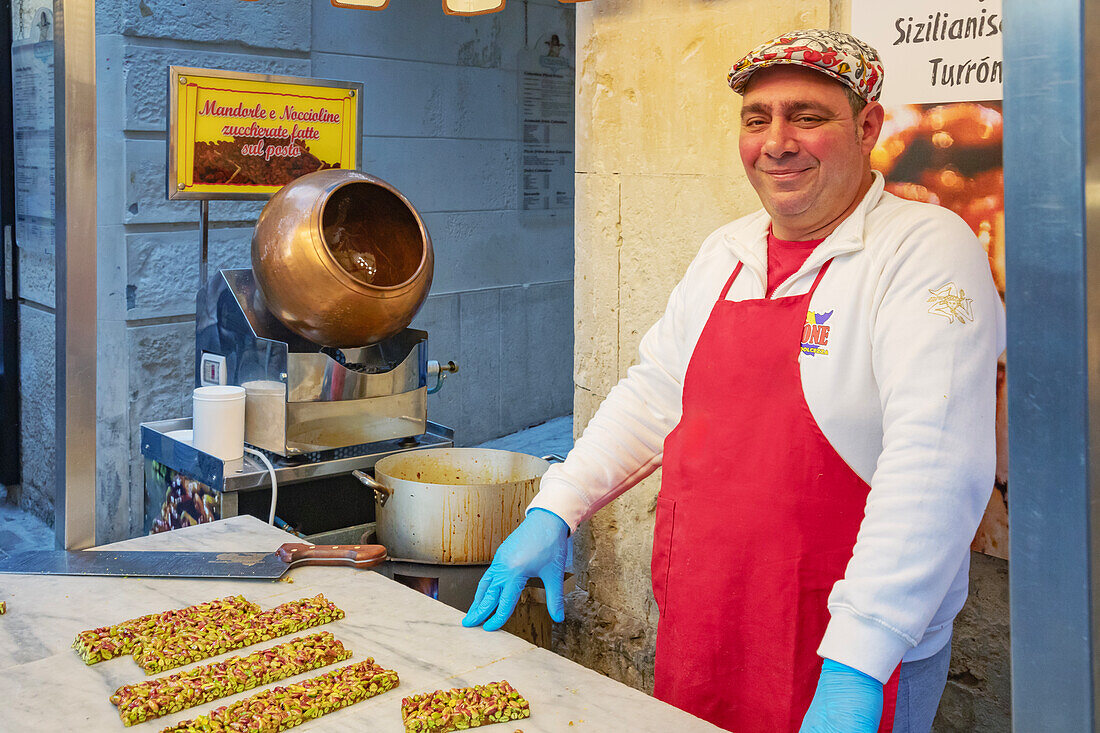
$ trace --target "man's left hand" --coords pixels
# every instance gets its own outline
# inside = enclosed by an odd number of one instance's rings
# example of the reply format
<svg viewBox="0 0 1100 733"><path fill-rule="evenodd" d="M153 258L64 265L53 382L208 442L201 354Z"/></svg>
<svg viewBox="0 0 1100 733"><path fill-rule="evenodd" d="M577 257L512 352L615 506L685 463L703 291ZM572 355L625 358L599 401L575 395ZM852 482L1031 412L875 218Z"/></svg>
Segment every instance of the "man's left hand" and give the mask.
<svg viewBox="0 0 1100 733"><path fill-rule="evenodd" d="M883 706L883 685L877 680L853 668L825 658L815 694L800 729L800 733L877 733Z"/></svg>

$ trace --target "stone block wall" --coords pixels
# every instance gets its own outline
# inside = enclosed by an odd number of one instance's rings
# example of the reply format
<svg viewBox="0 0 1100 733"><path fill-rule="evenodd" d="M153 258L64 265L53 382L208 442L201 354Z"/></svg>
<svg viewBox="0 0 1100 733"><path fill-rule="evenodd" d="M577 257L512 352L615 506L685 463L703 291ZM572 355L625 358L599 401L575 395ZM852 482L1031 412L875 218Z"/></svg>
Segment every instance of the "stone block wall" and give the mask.
<svg viewBox="0 0 1100 733"><path fill-rule="evenodd" d="M518 211L518 115L516 66L520 49L554 27L566 29L570 46L574 35L574 10L553 0L508 3L501 13L464 19L444 15L437 3L392 3L385 12L348 12L319 1L314 3L313 75L318 77L362 79L365 84L363 169L395 185L418 207L432 235L437 257L432 293L412 326L428 330L430 358L458 362L461 372L449 378L443 390L429 399L429 418L456 428L456 443L470 445L571 411L573 220L568 214L552 220L523 218Z"/></svg>
<svg viewBox="0 0 1100 733"><path fill-rule="evenodd" d="M56 383L54 354L55 318L52 310L25 299L18 308L18 337L21 345L20 362L21 439L20 452L22 457L21 484L9 488L8 500L52 524L54 501L54 473L56 465L54 412Z"/></svg>
<svg viewBox="0 0 1100 733"><path fill-rule="evenodd" d="M662 312L668 296L706 235L717 226L759 208L759 201L743 173L737 149L739 99L725 84L726 71L738 56L765 39L797 27L850 28L850 3L846 0L787 0L769 5L735 0L699 3L689 0L602 0L577 7L577 131L574 397L575 431L580 433L610 389L636 360L640 338ZM645 691L652 691L657 610L652 595L649 566L658 472L596 514L576 535L577 589L567 600L567 620L555 630L555 649L585 665ZM957 622L950 681L936 726L937 731L1007 731L1009 702L1007 571L1005 562L976 554L972 564L972 598Z"/></svg>
<svg viewBox="0 0 1100 733"><path fill-rule="evenodd" d="M105 543L141 534L143 497L139 423L189 415L193 372L195 295L199 285L198 203L165 199L167 65L175 65L364 81L363 169L396 185L423 214L436 248L436 274L430 298L413 326L429 329L429 358L458 361L461 369L429 403L429 418L454 427L459 444L476 443L571 412L573 224L570 215L529 221L518 213L519 143L517 59L522 48L552 28L572 47L574 9L555 0L516 1L500 14L467 19L445 16L438 3L400 2L381 12L333 8L327 0L173 2L168 0L97 2L98 186L98 391L97 540ZM52 515L53 261L21 252L24 485L18 498L48 520ZM251 230L263 202L211 202L210 269L249 266Z"/></svg>
<svg viewBox="0 0 1100 733"><path fill-rule="evenodd" d="M166 154L167 66L176 65L222 68L261 73L310 76L311 10L308 3L264 2L169 3L159 0L130 3L97 2L98 206L99 313L98 317L97 542L110 542L142 533L144 496L139 428L140 422L189 415L193 380L195 295L199 286L198 202L168 201L165 197ZM251 226L263 206L260 202L213 202L210 207L210 268L248 266Z"/></svg>

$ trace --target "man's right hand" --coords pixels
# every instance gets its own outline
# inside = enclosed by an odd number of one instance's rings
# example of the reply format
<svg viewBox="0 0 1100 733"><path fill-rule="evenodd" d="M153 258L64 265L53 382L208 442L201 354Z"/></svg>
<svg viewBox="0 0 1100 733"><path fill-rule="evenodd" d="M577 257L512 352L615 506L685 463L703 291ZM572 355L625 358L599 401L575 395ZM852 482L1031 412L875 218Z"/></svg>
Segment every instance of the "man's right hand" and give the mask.
<svg viewBox="0 0 1100 733"><path fill-rule="evenodd" d="M499 630L511 615L529 578L537 576L542 580L546 594L547 609L552 619L557 622L564 621L564 570L567 552L568 524L551 511L537 508L531 510L521 524L500 545L489 568L479 583L472 605L462 621L463 626L471 627L483 624L487 631Z"/></svg>

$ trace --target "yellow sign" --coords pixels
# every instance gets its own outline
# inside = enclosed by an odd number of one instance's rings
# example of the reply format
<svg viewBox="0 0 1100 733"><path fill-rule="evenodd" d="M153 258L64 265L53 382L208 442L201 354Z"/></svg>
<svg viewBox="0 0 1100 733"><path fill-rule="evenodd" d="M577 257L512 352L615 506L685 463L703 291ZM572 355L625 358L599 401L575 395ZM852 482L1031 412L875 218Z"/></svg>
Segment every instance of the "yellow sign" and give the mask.
<svg viewBox="0 0 1100 733"><path fill-rule="evenodd" d="M362 84L176 67L170 67L168 198L178 199L266 198L290 181L311 172L330 168L355 169L359 164L360 120Z"/></svg>

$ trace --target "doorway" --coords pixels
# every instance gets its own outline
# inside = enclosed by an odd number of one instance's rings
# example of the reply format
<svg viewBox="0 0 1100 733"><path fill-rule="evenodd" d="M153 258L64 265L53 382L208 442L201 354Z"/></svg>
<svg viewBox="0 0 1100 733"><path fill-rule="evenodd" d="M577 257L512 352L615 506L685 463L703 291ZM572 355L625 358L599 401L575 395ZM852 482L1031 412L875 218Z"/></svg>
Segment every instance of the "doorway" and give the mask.
<svg viewBox="0 0 1100 733"><path fill-rule="evenodd" d="M21 481L19 442L20 436L18 328L16 233L14 150L14 120L11 52L0 54L0 133L0 237L0 374L0 484L11 487ZM12 9L10 0L3 0L3 17L0 21L3 48L11 50L13 41Z"/></svg>

